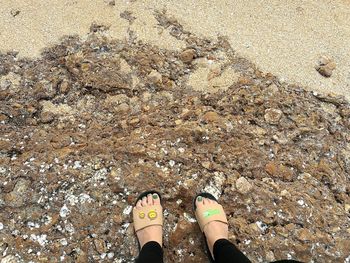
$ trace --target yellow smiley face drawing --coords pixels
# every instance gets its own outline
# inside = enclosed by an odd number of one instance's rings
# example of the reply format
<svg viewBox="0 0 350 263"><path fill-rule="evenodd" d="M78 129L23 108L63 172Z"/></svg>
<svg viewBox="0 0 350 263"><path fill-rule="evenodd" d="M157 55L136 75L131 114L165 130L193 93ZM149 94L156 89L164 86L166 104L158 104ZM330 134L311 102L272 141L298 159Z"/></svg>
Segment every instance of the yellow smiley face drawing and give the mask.
<svg viewBox="0 0 350 263"><path fill-rule="evenodd" d="M157 218L157 212L155 210L151 210L150 212L149 210L148 217L150 220L153 220Z"/></svg>
<svg viewBox="0 0 350 263"><path fill-rule="evenodd" d="M140 212L139 214L139 218L142 219L146 218L145 217L145 213L144 212Z"/></svg>

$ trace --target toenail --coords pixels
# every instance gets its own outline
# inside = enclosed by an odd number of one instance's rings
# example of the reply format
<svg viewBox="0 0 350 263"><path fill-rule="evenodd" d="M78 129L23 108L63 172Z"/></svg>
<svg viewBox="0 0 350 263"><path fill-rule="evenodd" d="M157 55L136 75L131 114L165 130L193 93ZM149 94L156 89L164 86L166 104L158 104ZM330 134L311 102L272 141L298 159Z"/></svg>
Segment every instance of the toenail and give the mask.
<svg viewBox="0 0 350 263"><path fill-rule="evenodd" d="M201 202L202 200L202 196L198 196L197 199L197 201Z"/></svg>
<svg viewBox="0 0 350 263"><path fill-rule="evenodd" d="M157 194L153 194L153 199L158 199L158 195Z"/></svg>

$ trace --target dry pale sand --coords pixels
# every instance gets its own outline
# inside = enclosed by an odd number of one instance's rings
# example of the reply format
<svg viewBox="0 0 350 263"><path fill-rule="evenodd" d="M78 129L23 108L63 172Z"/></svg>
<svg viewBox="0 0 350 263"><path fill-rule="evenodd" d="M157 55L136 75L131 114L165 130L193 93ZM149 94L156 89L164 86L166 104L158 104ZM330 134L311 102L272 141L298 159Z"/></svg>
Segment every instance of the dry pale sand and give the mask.
<svg viewBox="0 0 350 263"><path fill-rule="evenodd" d="M94 21L111 25L109 33L112 37L121 38L126 38L129 30L133 30L140 39L156 45L170 49L182 49L186 44L173 38L166 32L160 30L153 15L154 10L165 9L182 23L186 29L201 36L214 37L218 35L226 35L234 48L238 53L256 63L263 71L272 73L278 76L283 80L302 84L310 89L327 93L332 92L350 97L350 0L319 0L307 1L253 0L249 1L241 0L217 0L213 1L199 0L144 0L128 1L116 0L114 6L109 5L103 0L25 0L2 0L0 7L0 50L4 52L13 49L19 51L21 56L34 57L40 55L40 50L49 44L57 43L62 35L71 34L78 34L82 36L88 32L90 24ZM334 58L337 66L331 78L325 78L318 73L314 67L320 55L327 55ZM130 26L128 21L120 17L120 13L126 10L131 11L136 19ZM15 17L16 10L20 11Z"/></svg>

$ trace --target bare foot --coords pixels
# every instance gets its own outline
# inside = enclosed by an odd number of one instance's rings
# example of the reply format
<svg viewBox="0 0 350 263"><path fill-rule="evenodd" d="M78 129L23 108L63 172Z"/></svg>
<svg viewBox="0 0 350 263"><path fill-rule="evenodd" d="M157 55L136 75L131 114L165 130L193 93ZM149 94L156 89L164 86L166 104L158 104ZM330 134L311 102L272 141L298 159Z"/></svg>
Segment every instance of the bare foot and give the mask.
<svg viewBox="0 0 350 263"><path fill-rule="evenodd" d="M149 226L136 232L136 234L140 243L142 249L143 245L150 241L155 241L159 243L162 247L162 226ZM156 194L148 194L147 197L143 197L142 200L139 200L134 208L137 212L137 209L143 207L147 206L151 206L155 204L160 204L160 199L158 195Z"/></svg>
<svg viewBox="0 0 350 263"><path fill-rule="evenodd" d="M224 223L215 221L213 221L209 223L204 227L204 231L207 241L207 243L213 258L214 258L213 252L213 248L216 241L220 239L228 239L228 225ZM196 202L197 207L202 207L211 204L217 203L216 201L206 198L199 196L198 195Z"/></svg>

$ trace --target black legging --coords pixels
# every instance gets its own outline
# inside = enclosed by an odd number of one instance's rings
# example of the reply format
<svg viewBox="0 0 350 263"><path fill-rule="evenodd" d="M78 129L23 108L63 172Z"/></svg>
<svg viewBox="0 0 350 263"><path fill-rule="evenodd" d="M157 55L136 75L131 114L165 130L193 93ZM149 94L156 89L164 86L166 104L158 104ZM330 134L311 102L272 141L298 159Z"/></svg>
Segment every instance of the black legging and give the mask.
<svg viewBox="0 0 350 263"><path fill-rule="evenodd" d="M236 246L226 239L220 239L215 242L213 250L215 261L217 263L230 263L228 262L237 263L249 263L251 262ZM161 246L156 241L152 241L147 243L143 246L137 259L136 258L136 263L163 263L163 250ZM280 263L287 262L291 263L292 262L298 262L300 261L288 260L282 260L280 261L275 261L275 263L279 262Z"/></svg>
<svg viewBox="0 0 350 263"><path fill-rule="evenodd" d="M230 242L226 239L220 239L215 242L213 251L214 253L215 262L222 263L226 262L229 257L233 262L250 263L250 260ZM135 261L138 263L163 263L163 251L161 247L157 242L152 241L145 244L141 250L138 259Z"/></svg>

